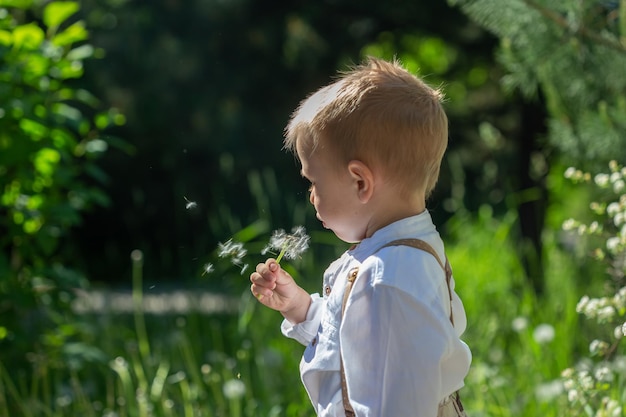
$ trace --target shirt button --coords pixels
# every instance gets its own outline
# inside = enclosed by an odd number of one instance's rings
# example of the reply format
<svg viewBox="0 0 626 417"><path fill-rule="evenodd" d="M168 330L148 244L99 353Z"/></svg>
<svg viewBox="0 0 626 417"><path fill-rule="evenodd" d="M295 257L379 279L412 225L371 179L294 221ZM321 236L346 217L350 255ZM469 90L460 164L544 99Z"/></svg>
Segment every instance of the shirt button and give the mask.
<svg viewBox="0 0 626 417"><path fill-rule="evenodd" d="M331 287L330 286L326 286L325 289L325 294L326 296L330 295L331 291Z"/></svg>

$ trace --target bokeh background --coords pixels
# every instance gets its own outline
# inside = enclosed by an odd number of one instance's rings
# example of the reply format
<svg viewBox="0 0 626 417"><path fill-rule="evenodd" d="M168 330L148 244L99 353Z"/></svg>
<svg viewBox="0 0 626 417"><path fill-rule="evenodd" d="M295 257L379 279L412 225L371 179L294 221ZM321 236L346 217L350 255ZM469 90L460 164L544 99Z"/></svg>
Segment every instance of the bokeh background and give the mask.
<svg viewBox="0 0 626 417"><path fill-rule="evenodd" d="M249 295L247 276L273 231L303 224L311 235L311 250L286 266L308 291L318 291L324 268L347 247L315 221L296 159L282 150L282 132L292 111L305 96L366 56L395 57L433 86L443 86L450 123L450 143L437 189L427 204L443 236L469 319L467 340L475 356L463 397L472 416L623 415L625 365L621 326L626 312L624 284L626 119L626 1L521 0L377 1L133 0L0 0L0 415L205 416L313 415L296 368L302 348L279 335L280 315L261 309ZM244 244L248 254L242 262L219 257L219 244L231 239ZM596 300L592 308L578 302L586 295Z"/></svg>

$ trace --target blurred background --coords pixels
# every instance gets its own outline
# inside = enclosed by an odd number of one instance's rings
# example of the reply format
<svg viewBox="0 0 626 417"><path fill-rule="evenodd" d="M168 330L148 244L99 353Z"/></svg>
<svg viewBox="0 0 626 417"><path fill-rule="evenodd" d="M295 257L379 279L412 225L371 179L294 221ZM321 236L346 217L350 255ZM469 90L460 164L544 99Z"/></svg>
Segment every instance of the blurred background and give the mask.
<svg viewBox="0 0 626 417"><path fill-rule="evenodd" d="M623 415L625 360L621 329L626 311L624 286L626 119L626 1L521 0L360 1L149 0L0 0L0 415L206 416L313 415L296 370L302 349L279 335L280 315L260 309L248 293L248 269L265 258L260 254L273 230L304 225L311 236L311 250L287 266L307 290L318 291L323 270L347 247L315 221L296 159L282 150L282 133L292 111L304 97L368 55L399 60L432 85L444 88L451 137L438 187L427 203L445 241L469 319L467 341L475 355L464 398L472 415ZM219 254L219 242L241 241L248 253L235 264ZM586 295L597 298L604 315L578 302Z"/></svg>

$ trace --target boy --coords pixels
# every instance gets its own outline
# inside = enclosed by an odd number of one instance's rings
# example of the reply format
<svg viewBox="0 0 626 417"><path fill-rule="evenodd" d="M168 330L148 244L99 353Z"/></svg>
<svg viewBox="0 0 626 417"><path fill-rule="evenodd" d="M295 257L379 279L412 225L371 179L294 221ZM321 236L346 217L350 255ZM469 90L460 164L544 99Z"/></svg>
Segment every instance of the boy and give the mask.
<svg viewBox="0 0 626 417"><path fill-rule="evenodd" d="M435 417L440 404L448 404L450 396L462 387L471 359L469 348L459 339L467 324L461 301L454 292L454 281L448 277L443 244L427 210L425 200L434 188L447 144L447 117L441 105L442 95L405 70L399 63L371 58L303 101L293 115L286 129L285 147L296 154L302 166L301 174L310 181L310 201L323 225L345 242L358 243L330 265L323 277L323 295L307 294L273 258L258 265L250 277L252 291L262 304L283 313L283 334L306 345L300 368L303 382L318 416ZM416 239L427 244L419 250L406 244Z"/></svg>

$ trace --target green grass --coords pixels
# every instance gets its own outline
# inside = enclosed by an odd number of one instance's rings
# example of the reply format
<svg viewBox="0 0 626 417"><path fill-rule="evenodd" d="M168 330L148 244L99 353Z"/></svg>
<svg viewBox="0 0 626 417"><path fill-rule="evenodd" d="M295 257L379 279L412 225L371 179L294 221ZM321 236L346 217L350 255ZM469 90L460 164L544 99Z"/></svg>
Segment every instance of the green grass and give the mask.
<svg viewBox="0 0 626 417"><path fill-rule="evenodd" d="M216 272L198 282L208 288L221 287L239 296L238 313L207 316L197 313L161 315L146 315L140 308L144 286L140 259L135 257L133 272L135 310L133 314L89 314L66 318L70 336L56 355L37 346L28 355L30 366L25 371L0 363L0 416L23 417L99 416L110 417L238 417L267 416L312 417L314 413L300 381L298 365L304 347L280 334L281 315L262 306L249 294L247 275L242 276L237 268L216 267ZM571 410L564 392L556 393L562 371L588 355L588 344L600 330L576 314L576 305L582 294L601 295L605 278L600 269L579 260L562 250L558 242L558 231L547 231L544 237L545 275L545 293L539 297L534 294L519 262L512 232L516 219L512 214L497 220L486 207L475 216L460 212L444 226L448 255L453 268L457 291L463 299L468 318L468 326L464 338L472 350L473 363L461 396L470 416L508 417L593 416L593 410ZM317 291L325 265L344 248L326 233L312 233L312 249L293 265L284 264L307 290ZM267 234L271 218L264 218L262 227L242 229L251 252L264 245L255 242ZM554 338L541 342L533 334L546 324L554 330ZM613 398L623 398L623 374L612 389ZM303 218L305 210L299 209L296 216ZM622 345L618 355L626 356Z"/></svg>

